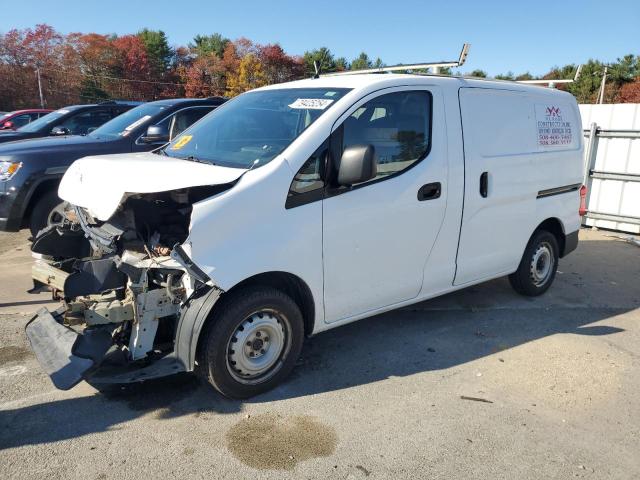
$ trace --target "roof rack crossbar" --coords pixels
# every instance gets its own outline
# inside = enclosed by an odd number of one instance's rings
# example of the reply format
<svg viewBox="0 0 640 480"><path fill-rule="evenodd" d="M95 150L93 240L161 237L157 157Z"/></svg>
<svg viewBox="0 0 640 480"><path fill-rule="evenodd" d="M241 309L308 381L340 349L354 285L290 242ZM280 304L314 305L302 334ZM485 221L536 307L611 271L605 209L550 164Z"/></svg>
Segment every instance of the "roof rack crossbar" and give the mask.
<svg viewBox="0 0 640 480"><path fill-rule="evenodd" d="M458 60L452 61L431 62L416 64L402 64L368 69L343 71L339 72L333 72L320 75L321 76L353 75L357 74L378 73L404 71L450 67L457 67L461 66L465 63L471 44L465 43L462 48Z"/></svg>
<svg viewBox="0 0 640 480"><path fill-rule="evenodd" d="M557 79L535 80L520 80L516 82L520 83L538 85L546 85L552 89L556 84L569 84L577 81L580 76L583 64L582 64L577 67L574 77L571 79Z"/></svg>

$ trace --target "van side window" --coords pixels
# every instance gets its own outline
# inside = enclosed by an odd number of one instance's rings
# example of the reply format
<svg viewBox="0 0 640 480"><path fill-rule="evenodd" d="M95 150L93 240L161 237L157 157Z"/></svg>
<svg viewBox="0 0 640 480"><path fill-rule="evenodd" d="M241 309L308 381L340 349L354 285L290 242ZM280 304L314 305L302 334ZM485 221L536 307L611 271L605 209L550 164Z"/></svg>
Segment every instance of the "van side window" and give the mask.
<svg viewBox="0 0 640 480"><path fill-rule="evenodd" d="M213 107L202 106L204 107L187 108L178 112L174 115L170 130L170 139L173 139L197 121L213 110Z"/></svg>
<svg viewBox="0 0 640 480"><path fill-rule="evenodd" d="M431 109L432 97L428 91L407 91L387 94L376 98L359 107L343 124L343 135L342 150L351 145L374 145L378 165L377 177L369 182L401 172L423 158L428 152L430 146L431 118Z"/></svg>
<svg viewBox="0 0 640 480"><path fill-rule="evenodd" d="M293 178L288 194L285 206L290 208L321 199L323 190L325 183L323 179L324 158L328 151L328 141L325 141L309 158L303 165Z"/></svg>

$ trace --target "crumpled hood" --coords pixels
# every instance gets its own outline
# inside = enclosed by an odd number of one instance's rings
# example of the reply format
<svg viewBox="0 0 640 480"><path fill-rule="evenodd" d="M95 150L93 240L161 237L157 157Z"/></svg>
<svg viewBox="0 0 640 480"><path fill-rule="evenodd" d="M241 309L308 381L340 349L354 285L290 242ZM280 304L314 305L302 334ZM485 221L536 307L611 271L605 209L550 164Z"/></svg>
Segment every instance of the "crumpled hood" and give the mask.
<svg viewBox="0 0 640 480"><path fill-rule="evenodd" d="M67 170L60 184L58 192L59 196L72 204L86 208L97 219L106 221L114 214L126 194L155 193L197 186L226 184L237 180L246 170L219 166L178 159L151 153L138 153L95 156L85 157L75 161Z"/></svg>

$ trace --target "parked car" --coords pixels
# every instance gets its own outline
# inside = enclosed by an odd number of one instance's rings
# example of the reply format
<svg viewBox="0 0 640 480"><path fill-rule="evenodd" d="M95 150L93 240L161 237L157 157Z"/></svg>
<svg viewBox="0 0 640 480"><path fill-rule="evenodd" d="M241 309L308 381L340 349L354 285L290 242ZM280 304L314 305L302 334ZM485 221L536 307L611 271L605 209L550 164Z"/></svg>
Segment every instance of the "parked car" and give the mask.
<svg viewBox="0 0 640 480"><path fill-rule="evenodd" d="M83 379L98 387L196 370L226 397L245 398L273 388L292 371L303 346L303 337L508 274L516 292L537 297L551 287L560 259L576 248L584 199L581 120L575 98L566 92L508 82L416 75L364 74L331 76L265 87L236 97L156 152L78 159L66 173L59 187L60 196L71 204L63 226L43 231L32 250L54 259L34 265L34 278L53 286L66 301L65 308L52 314L43 309L25 328L40 363L58 388L68 389ZM63 326L65 317L85 326L81 333Z"/></svg>
<svg viewBox="0 0 640 480"><path fill-rule="evenodd" d="M108 121L129 110L141 104L141 102L120 101L106 101L99 104L81 105L76 105L65 107L47 114L21 127L17 130L0 130L0 143L51 136L86 135Z"/></svg>
<svg viewBox="0 0 640 480"><path fill-rule="evenodd" d="M0 231L16 231L25 226L30 227L33 236L45 226L61 222L63 201L57 195L58 185L63 174L73 161L85 156L149 151L167 142L197 120L222 103L223 98L207 99L180 99L156 101L143 104L120 115L84 136L53 137L8 143L0 146Z"/></svg>
<svg viewBox="0 0 640 480"><path fill-rule="evenodd" d="M9 130L16 130L52 112L50 109L25 109L23 110L18 110L11 112L7 112L3 114L0 114L0 131Z"/></svg>

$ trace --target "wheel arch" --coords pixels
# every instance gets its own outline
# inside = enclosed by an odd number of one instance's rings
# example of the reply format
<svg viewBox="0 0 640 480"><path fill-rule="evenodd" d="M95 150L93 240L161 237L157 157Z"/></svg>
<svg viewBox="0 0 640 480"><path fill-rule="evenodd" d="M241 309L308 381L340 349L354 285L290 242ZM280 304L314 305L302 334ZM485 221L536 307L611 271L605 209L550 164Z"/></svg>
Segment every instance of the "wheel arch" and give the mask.
<svg viewBox="0 0 640 480"><path fill-rule="evenodd" d="M225 292L216 288L212 288L189 301L181 316L176 332L176 355L187 371L193 370L200 353L212 315L223 303L230 293L254 286L267 286L277 289L290 296L299 307L303 315L305 335L309 336L313 333L315 322L315 305L311 290L304 280L297 276L288 272L278 271L272 271L256 274L239 282Z"/></svg>
<svg viewBox="0 0 640 480"><path fill-rule="evenodd" d="M47 193L57 188L61 180L61 177L58 176L50 178L46 178L36 184L28 194L21 213L21 225L24 226L28 225L31 214L37 202Z"/></svg>
<svg viewBox="0 0 640 480"><path fill-rule="evenodd" d="M547 231L554 235L558 243L559 251L559 256L564 257L566 237L564 226L560 219L556 217L550 217L545 220L538 225L534 230L529 238L529 242L537 232L543 230Z"/></svg>
<svg viewBox="0 0 640 480"><path fill-rule="evenodd" d="M291 297L301 310L304 319L305 335L309 336L313 331L315 324L315 307L313 295L308 285L298 276L288 272L280 271L271 271L254 275L238 283L226 292L227 293L251 286L268 286L281 291Z"/></svg>

